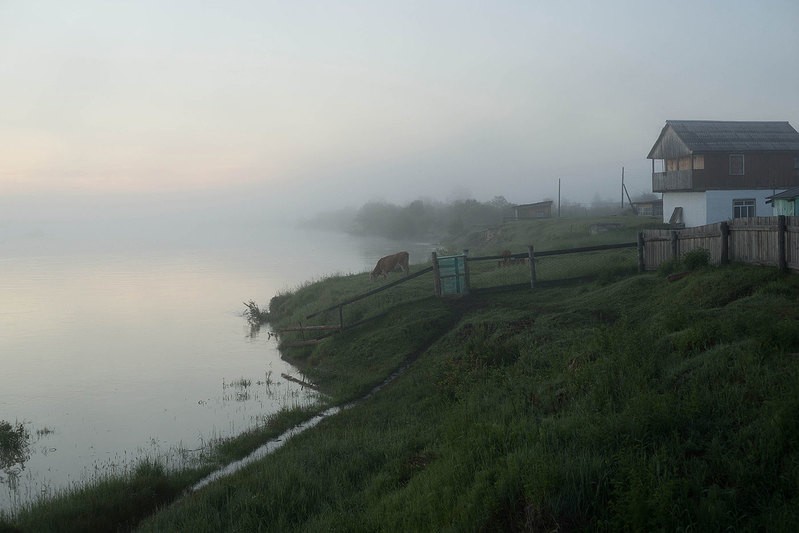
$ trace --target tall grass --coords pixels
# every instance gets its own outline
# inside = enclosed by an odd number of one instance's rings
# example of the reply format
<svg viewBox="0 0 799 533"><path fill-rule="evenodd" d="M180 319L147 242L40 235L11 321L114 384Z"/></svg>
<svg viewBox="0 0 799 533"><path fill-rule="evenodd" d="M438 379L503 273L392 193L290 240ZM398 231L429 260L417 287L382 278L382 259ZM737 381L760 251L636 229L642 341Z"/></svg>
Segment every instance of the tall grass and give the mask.
<svg viewBox="0 0 799 533"><path fill-rule="evenodd" d="M799 279L768 269L736 267L700 270L675 283L653 275L631 276L619 282L478 297L452 304L430 299L394 307L383 319L296 353L309 367L309 372L342 398L355 395L413 352L418 357L402 377L365 402L319 424L270 457L146 520L141 530L235 531L382 530L721 530L730 529L790 531L799 519L799 313Z"/></svg>

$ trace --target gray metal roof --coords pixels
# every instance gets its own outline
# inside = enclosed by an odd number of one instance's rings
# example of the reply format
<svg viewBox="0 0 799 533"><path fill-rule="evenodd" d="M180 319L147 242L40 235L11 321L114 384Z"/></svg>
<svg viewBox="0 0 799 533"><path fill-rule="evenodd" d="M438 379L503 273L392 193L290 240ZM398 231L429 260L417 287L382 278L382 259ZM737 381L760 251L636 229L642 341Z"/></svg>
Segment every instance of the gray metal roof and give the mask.
<svg viewBox="0 0 799 533"><path fill-rule="evenodd" d="M684 143L694 151L740 151L763 150L799 150L799 133L787 122L737 122L715 121L666 121Z"/></svg>
<svg viewBox="0 0 799 533"><path fill-rule="evenodd" d="M662 132L649 155L651 159L667 130L671 129L683 144L693 153L721 151L725 152L768 151L799 151L799 133L787 122L742 121L667 120Z"/></svg>
<svg viewBox="0 0 799 533"><path fill-rule="evenodd" d="M774 195L767 197L766 203L770 203L774 199L788 199L795 198L799 197L799 187L795 187Z"/></svg>

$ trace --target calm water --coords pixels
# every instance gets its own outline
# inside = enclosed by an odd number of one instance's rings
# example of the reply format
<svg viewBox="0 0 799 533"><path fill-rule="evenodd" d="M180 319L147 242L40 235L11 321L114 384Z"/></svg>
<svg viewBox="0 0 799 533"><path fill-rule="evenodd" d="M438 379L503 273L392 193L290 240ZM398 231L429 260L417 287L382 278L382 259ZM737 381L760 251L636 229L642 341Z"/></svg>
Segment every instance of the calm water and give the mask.
<svg viewBox="0 0 799 533"><path fill-rule="evenodd" d="M11 509L16 505L113 472L124 472L141 456L155 457L169 465L178 465L214 438L236 435L282 407L316 401L313 393L281 378L281 373L299 374L281 359L274 341L264 334L253 337L242 315L244 301L252 299L264 307L275 293L328 274L370 271L377 257L404 247L411 252L412 260L421 261L432 247L375 240L363 241L340 235L290 229L220 230L205 235L142 235L118 233L114 239L102 238L83 228L44 227L0 242L0 420L23 422L31 436L30 457L25 462L0 471L0 509Z"/></svg>

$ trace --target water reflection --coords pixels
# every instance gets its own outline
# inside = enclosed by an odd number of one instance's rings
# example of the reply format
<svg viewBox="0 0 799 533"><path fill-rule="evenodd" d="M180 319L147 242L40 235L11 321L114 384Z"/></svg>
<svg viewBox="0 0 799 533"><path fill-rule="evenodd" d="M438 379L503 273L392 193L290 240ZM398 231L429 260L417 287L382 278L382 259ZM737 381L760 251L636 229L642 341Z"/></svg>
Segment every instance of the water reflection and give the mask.
<svg viewBox="0 0 799 533"><path fill-rule="evenodd" d="M170 469L202 456L212 442L247 431L281 410L318 401L319 396L302 379L292 380L284 376L297 376L297 370L281 359L270 328L242 319L242 302L252 298L262 302L297 285L336 272L362 272L373 267L375 259L397 249L408 249L415 260L424 255L402 244L360 241L344 236L265 228L263 232L247 232L253 242L196 239L179 247L137 247L127 240L111 246L82 237L73 241L52 240L45 245L6 241L0 262L0 364L5 378L0 389L1 414L23 420L26 446L4 454L0 476L0 510L7 511L49 495L112 475L123 475L142 458L156 459ZM19 436L19 425L9 422L4 435ZM12 476L16 489L8 490Z"/></svg>
<svg viewBox="0 0 799 533"><path fill-rule="evenodd" d="M24 469L25 463L30 457L30 434L23 424L19 422L12 424L6 421L0 419L0 482L8 485L12 490L16 490L20 474Z"/></svg>

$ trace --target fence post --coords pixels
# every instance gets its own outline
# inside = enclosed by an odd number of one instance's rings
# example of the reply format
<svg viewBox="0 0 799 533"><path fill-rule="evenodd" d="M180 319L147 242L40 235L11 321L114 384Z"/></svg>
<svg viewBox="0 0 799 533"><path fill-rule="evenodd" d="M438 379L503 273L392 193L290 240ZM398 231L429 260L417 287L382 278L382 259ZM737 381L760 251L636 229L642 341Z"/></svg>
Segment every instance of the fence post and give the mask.
<svg viewBox="0 0 799 533"><path fill-rule="evenodd" d="M534 251L534 247L532 245L528 245L528 260L530 268L531 280L531 288L535 288L536 276L536 272Z"/></svg>
<svg viewBox="0 0 799 533"><path fill-rule="evenodd" d="M786 219L785 215L778 215L777 226L778 252L778 267L781 272L787 271L786 244Z"/></svg>
<svg viewBox="0 0 799 533"><path fill-rule="evenodd" d="M642 274L645 270L644 253L644 248L645 244L643 231L638 233L637 245L638 263L638 272Z"/></svg>
<svg viewBox="0 0 799 533"><path fill-rule="evenodd" d="M434 285L435 295L440 298L441 295L441 282L440 278L439 265L437 259L437 254L434 250L431 255L432 255L432 260L434 279Z"/></svg>
<svg viewBox="0 0 799 533"><path fill-rule="evenodd" d="M729 263L729 224L725 221L720 222L721 241L721 245L720 262L723 266Z"/></svg>
<svg viewBox="0 0 799 533"><path fill-rule="evenodd" d="M464 285L462 293L464 295L468 295L470 292L470 271L468 263L468 254L469 250L464 248L463 252L464 258Z"/></svg>
<svg viewBox="0 0 799 533"><path fill-rule="evenodd" d="M679 253L678 240L679 238L677 230L672 230L671 235L671 240L672 258L675 262L679 260Z"/></svg>
<svg viewBox="0 0 799 533"><path fill-rule="evenodd" d="M339 319L339 331L343 331L343 305L339 305L338 309Z"/></svg>

